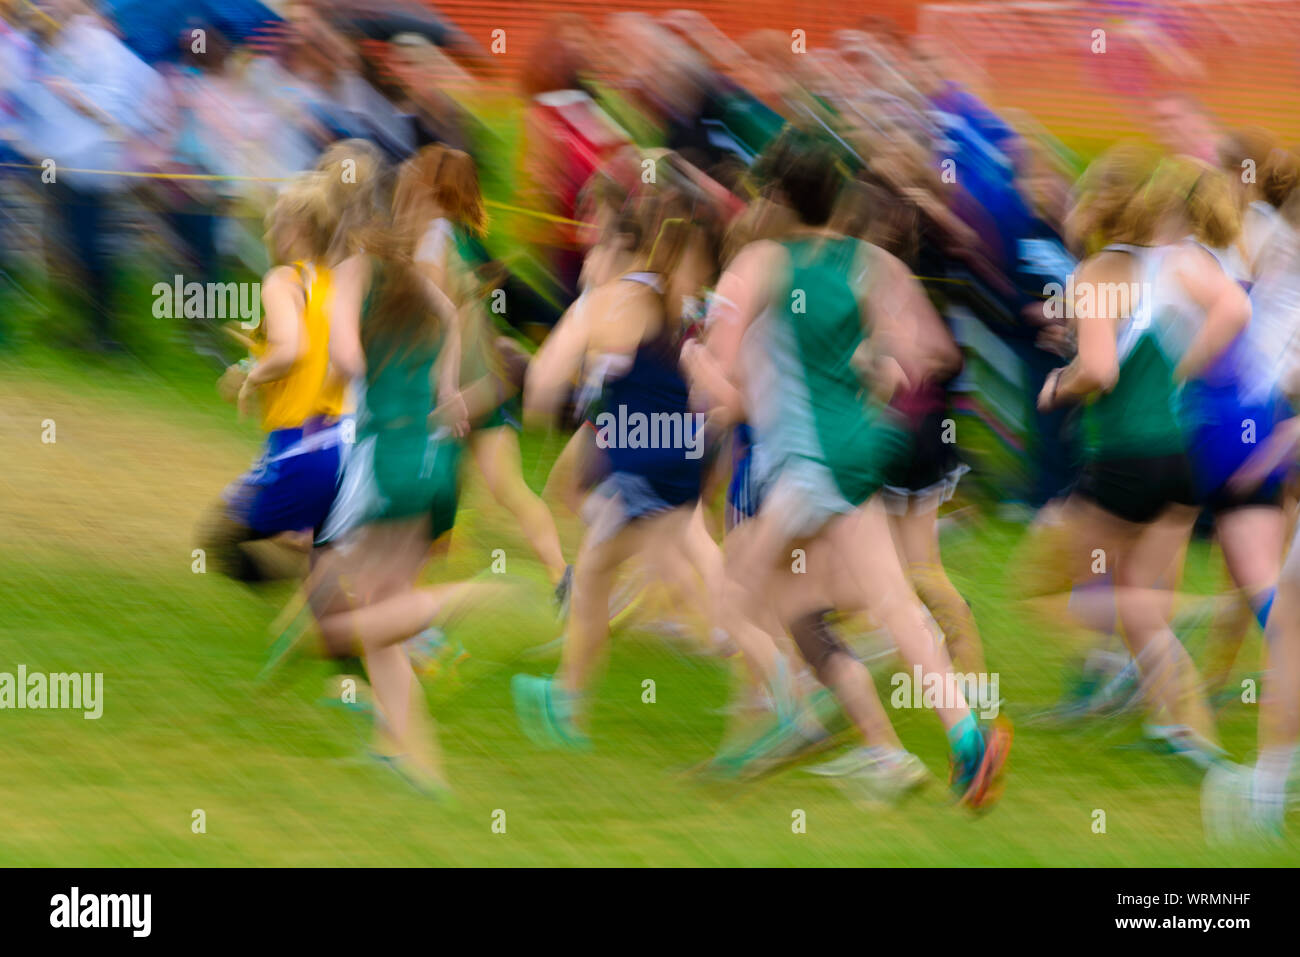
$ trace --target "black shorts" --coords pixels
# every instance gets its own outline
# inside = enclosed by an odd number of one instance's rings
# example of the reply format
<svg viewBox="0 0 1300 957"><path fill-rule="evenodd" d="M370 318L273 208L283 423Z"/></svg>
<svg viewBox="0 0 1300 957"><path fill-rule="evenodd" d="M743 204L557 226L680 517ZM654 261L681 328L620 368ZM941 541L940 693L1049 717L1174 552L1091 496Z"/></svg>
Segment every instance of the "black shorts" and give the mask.
<svg viewBox="0 0 1300 957"><path fill-rule="evenodd" d="M1151 522L1172 504L1193 506L1197 504L1190 465L1184 454L1123 458L1086 461L1074 491L1115 516L1130 522L1144 524Z"/></svg>
<svg viewBox="0 0 1300 957"><path fill-rule="evenodd" d="M895 459L884 469L884 486L902 493L921 493L943 483L963 470L963 464L957 453L955 443L944 441L945 428L944 423L951 415L945 410L938 410L926 414L916 427L909 429L911 444L907 454Z"/></svg>

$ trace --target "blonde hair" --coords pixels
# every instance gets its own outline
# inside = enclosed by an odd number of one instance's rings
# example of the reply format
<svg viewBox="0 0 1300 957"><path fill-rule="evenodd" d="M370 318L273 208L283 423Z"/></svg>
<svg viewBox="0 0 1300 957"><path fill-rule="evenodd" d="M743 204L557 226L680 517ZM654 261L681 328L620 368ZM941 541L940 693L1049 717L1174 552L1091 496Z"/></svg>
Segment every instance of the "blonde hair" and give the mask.
<svg viewBox="0 0 1300 957"><path fill-rule="evenodd" d="M1212 248L1223 249L1234 243L1240 234L1242 218L1239 194L1233 189L1232 182L1222 170L1186 156L1175 156L1162 160L1148 179L1134 212L1151 232L1170 215L1183 214L1194 238Z"/></svg>
<svg viewBox="0 0 1300 957"><path fill-rule="evenodd" d="M1066 232L1076 246L1081 247L1085 254L1090 254L1112 243L1142 244L1150 238L1151 224L1133 214L1135 202L1156 165L1156 154L1143 144L1121 143L1102 154L1087 168L1076 187L1076 198L1066 217Z"/></svg>
<svg viewBox="0 0 1300 957"><path fill-rule="evenodd" d="M314 261L325 259L334 235L335 218L328 187L320 173L309 172L298 175L281 191L265 217L266 239L273 258L279 258L301 254L303 258ZM293 241L301 245L302 249L290 250L286 248Z"/></svg>
<svg viewBox="0 0 1300 957"><path fill-rule="evenodd" d="M368 141L354 138L335 142L324 150L317 161L316 170L323 178L329 203L334 213L333 235L328 258L333 264L359 251L362 237L385 215L388 207L389 169L379 149Z"/></svg>

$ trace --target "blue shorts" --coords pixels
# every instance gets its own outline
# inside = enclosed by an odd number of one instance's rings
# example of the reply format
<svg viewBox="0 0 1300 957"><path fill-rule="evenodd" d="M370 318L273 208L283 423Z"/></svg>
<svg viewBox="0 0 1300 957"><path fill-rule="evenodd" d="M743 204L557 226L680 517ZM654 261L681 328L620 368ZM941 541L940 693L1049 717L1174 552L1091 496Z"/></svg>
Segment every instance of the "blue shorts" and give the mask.
<svg viewBox="0 0 1300 957"><path fill-rule="evenodd" d="M336 420L311 420L301 428L275 430L268 434L265 447L251 469L225 489L225 498L229 515L263 538L283 532L313 530L322 524L332 505L338 486L345 446L343 430Z"/></svg>
<svg viewBox="0 0 1300 957"><path fill-rule="evenodd" d="M1257 402L1242 401L1235 385L1211 386L1196 382L1185 387L1183 406L1188 426L1188 458L1192 468L1197 501L1214 512L1247 505L1279 504L1287 466L1280 466L1258 487L1243 496L1227 488L1228 480L1265 442L1279 423L1291 414L1285 399L1278 394Z"/></svg>
<svg viewBox="0 0 1300 957"><path fill-rule="evenodd" d="M632 473L615 471L606 476L587 497L582 508L583 517L588 527L584 542L591 544L603 543L635 521L665 514L675 509L694 504L698 500L698 496L684 498L677 494L666 495L646 476Z"/></svg>
<svg viewBox="0 0 1300 957"><path fill-rule="evenodd" d="M752 429L747 424L738 424L735 429L733 439L733 470L726 497L726 530L730 530L757 514L761 503L761 491L753 468L754 450L753 446L754 440Z"/></svg>

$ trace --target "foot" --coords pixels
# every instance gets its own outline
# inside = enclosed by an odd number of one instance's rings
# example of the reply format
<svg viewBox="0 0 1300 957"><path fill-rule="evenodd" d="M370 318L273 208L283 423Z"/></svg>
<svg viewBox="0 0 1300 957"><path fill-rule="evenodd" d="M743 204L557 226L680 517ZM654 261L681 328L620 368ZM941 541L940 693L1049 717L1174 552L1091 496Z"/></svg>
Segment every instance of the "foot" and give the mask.
<svg viewBox="0 0 1300 957"><path fill-rule="evenodd" d="M843 776L843 780L857 788L861 795L871 802L893 805L924 786L930 780L930 774L922 762L914 755L906 751L881 748L861 748L856 751L867 752L859 757L859 767Z"/></svg>
<svg viewBox="0 0 1300 957"><path fill-rule="evenodd" d="M459 642L450 641L442 630L434 625L405 641L407 653L415 672L422 677L435 678L442 676L455 676L458 666L471 656Z"/></svg>
<svg viewBox="0 0 1300 957"><path fill-rule="evenodd" d="M1013 737L1012 726L1006 718L1000 718L980 729L981 745L977 758L973 755L964 761L953 757L949 786L958 798L958 804L978 811L991 808L1001 796L1004 775Z"/></svg>
<svg viewBox="0 0 1300 957"><path fill-rule="evenodd" d="M803 770L808 773L824 777L843 777L857 773L879 759L878 749L863 746L854 748L829 761L809 766Z"/></svg>
<svg viewBox="0 0 1300 957"><path fill-rule="evenodd" d="M455 804L454 796L448 783L439 770L422 765L405 754L388 754L373 750L370 756L394 772L422 795L444 804Z"/></svg>
<svg viewBox="0 0 1300 957"><path fill-rule="evenodd" d="M520 724L526 735L538 746L585 750L591 748L590 740L574 721L575 707L570 697L549 678L518 674L511 679L511 690Z"/></svg>
<svg viewBox="0 0 1300 957"><path fill-rule="evenodd" d="M796 721L775 717L769 722L765 731L736 746L724 749L709 763L710 770L724 777L743 779L753 779L812 752L818 751L829 743L832 736L823 725L813 720L804 720L802 713Z"/></svg>
<svg viewBox="0 0 1300 957"><path fill-rule="evenodd" d="M1211 843L1222 844L1243 842L1274 843L1283 841L1285 805L1271 808L1258 799L1253 786L1253 769L1221 761L1209 769L1202 784L1201 801L1203 823L1207 838Z"/></svg>
<svg viewBox="0 0 1300 957"><path fill-rule="evenodd" d="M1214 765L1224 761L1226 754L1224 750L1186 725L1160 725L1148 724L1143 726L1143 738L1146 743L1162 753L1171 754L1189 761L1202 770L1208 770Z"/></svg>
<svg viewBox="0 0 1300 957"><path fill-rule="evenodd" d="M1087 701L1087 713L1091 716L1115 717L1133 709L1141 702L1140 683L1140 674L1136 661L1131 658L1115 675L1103 683Z"/></svg>

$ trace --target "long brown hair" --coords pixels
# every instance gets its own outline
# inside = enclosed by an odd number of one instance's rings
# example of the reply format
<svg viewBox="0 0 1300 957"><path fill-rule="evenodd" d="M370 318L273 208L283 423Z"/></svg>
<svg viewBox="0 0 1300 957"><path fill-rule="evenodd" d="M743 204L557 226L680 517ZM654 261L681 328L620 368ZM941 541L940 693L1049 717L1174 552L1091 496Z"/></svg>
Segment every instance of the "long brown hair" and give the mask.
<svg viewBox="0 0 1300 957"><path fill-rule="evenodd" d="M394 204L397 209L412 208L419 193L423 192L445 210L449 219L479 235L485 232L488 218L480 189L475 161L467 153L438 144L433 144L425 147L403 165L398 181Z"/></svg>
<svg viewBox="0 0 1300 957"><path fill-rule="evenodd" d="M429 301L429 278L413 260L418 238L418 225L408 208L412 195L411 181L420 175L409 160L398 171L392 206L382 217L377 216L361 230L356 241L370 259L372 271L361 338L363 349L368 357L382 352L381 361L387 361L396 350L434 344L442 333L441 319Z"/></svg>

